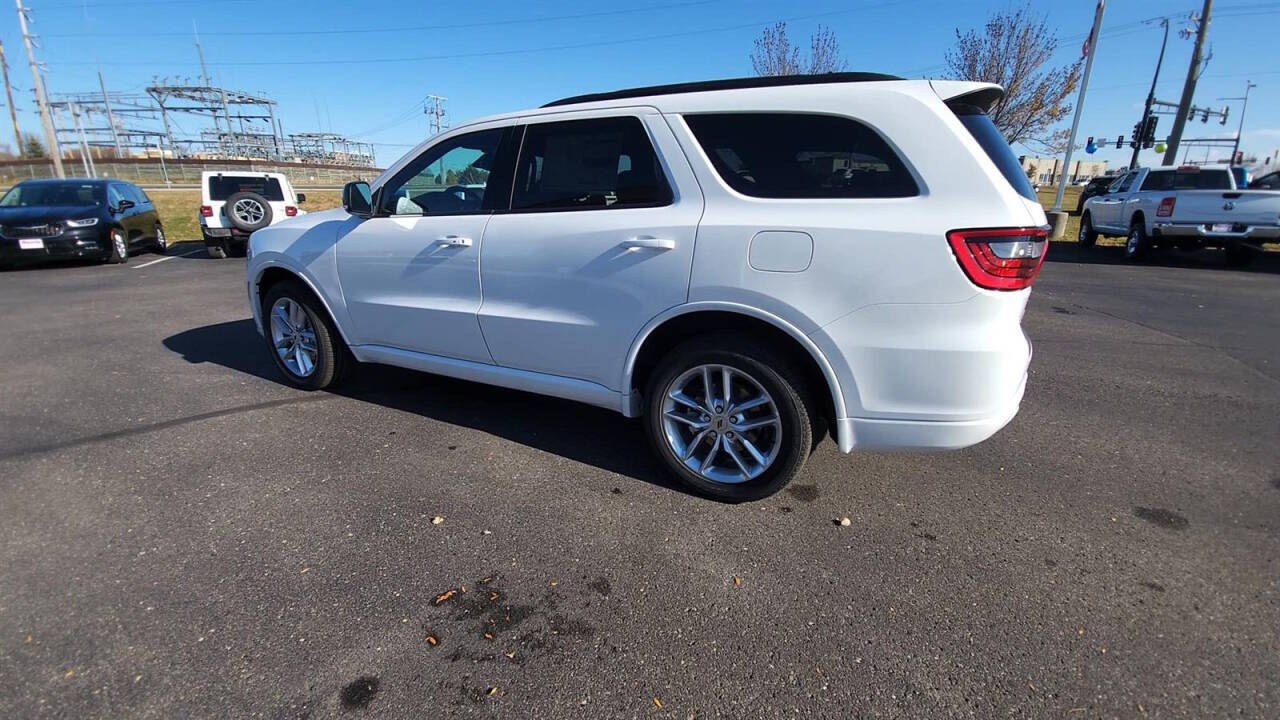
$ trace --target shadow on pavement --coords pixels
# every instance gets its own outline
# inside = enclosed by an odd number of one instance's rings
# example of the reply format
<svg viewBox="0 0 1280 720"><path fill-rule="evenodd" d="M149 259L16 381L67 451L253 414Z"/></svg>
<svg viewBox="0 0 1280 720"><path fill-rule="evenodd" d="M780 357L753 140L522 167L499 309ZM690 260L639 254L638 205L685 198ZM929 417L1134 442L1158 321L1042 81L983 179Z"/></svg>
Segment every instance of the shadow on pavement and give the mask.
<svg viewBox="0 0 1280 720"><path fill-rule="evenodd" d="M579 403L382 365L364 364L331 393L444 422L486 432L530 447L666 488L686 492L670 478L651 455L641 424L614 412ZM278 383L280 375L250 318L191 329L166 338L163 345L191 363L211 363Z"/></svg>
<svg viewBox="0 0 1280 720"><path fill-rule="evenodd" d="M1249 267L1231 267L1226 264L1223 251L1212 249L1184 252L1174 249L1155 250L1147 259L1137 262L1124 259L1122 247L1102 246L1084 249L1072 242L1052 242L1045 262L1055 262L1083 264L1172 267L1252 273L1280 273L1280 252L1264 252Z"/></svg>

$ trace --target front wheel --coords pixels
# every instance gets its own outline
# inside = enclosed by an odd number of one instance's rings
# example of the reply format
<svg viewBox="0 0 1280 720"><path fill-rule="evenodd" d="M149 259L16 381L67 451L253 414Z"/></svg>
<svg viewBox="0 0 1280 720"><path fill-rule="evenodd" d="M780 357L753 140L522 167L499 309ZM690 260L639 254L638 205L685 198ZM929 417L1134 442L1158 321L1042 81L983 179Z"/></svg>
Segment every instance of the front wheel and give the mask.
<svg viewBox="0 0 1280 720"><path fill-rule="evenodd" d="M1091 248L1095 245L1098 235L1092 224L1091 214L1086 212L1081 217L1077 240L1080 248Z"/></svg>
<svg viewBox="0 0 1280 720"><path fill-rule="evenodd" d="M695 492L725 502L739 502L762 499L778 491L799 474L813 444L812 406L800 378L805 376L765 346L732 335L687 342L670 351L653 372L646 393L646 430L655 451L667 469Z"/></svg>
<svg viewBox="0 0 1280 720"><path fill-rule="evenodd" d="M324 309L310 291L297 282L283 281L271 287L262 303L264 336L272 357L288 384L308 391L326 388L342 377L349 362L346 349Z"/></svg>
<svg viewBox="0 0 1280 720"><path fill-rule="evenodd" d="M127 238L123 230L114 228L109 231L109 247L108 252L105 258L106 262L114 264L121 264L126 263L129 255Z"/></svg>

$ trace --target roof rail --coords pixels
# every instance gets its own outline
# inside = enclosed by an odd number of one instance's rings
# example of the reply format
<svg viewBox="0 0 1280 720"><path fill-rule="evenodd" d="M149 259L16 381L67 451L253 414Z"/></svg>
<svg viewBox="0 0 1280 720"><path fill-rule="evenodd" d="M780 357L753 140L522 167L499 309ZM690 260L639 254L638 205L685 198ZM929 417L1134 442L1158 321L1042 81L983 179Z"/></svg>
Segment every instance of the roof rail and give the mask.
<svg viewBox="0 0 1280 720"><path fill-rule="evenodd" d="M722 90L834 83L849 83L905 80L904 78L886 74L863 72L840 72L835 73L737 78L651 86L625 89L610 92L580 95L561 99L545 104L543 108L567 105L657 95L667 95Z"/></svg>

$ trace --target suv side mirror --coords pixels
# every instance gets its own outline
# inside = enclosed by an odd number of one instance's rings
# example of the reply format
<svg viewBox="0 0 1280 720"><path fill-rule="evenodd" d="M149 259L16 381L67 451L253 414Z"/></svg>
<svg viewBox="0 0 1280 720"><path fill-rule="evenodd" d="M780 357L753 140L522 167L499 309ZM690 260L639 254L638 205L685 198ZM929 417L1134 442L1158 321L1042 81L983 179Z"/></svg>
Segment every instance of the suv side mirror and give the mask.
<svg viewBox="0 0 1280 720"><path fill-rule="evenodd" d="M371 190L368 182L358 181L356 182L349 182L344 185L342 191L342 206L350 214L366 218L372 216L371 195Z"/></svg>
<svg viewBox="0 0 1280 720"><path fill-rule="evenodd" d="M306 201L306 195L303 193L296 193L296 202L300 204Z"/></svg>
<svg viewBox="0 0 1280 720"><path fill-rule="evenodd" d="M134 202L126 199L122 199L119 203L117 208L117 212L122 212L135 206Z"/></svg>

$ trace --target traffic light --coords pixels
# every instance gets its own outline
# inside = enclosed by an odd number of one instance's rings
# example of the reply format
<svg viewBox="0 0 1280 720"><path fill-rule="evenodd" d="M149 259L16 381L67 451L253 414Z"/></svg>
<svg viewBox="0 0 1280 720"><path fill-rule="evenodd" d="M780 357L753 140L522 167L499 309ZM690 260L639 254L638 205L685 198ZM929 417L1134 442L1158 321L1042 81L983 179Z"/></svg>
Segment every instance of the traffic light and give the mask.
<svg viewBox="0 0 1280 720"><path fill-rule="evenodd" d="M1142 148L1152 148L1155 142L1155 136L1158 120L1158 116L1153 114L1147 116L1143 124L1141 136Z"/></svg>
<svg viewBox="0 0 1280 720"><path fill-rule="evenodd" d="M1129 144L1129 147L1133 148L1137 148L1143 136L1144 121L1139 121L1133 125L1133 130Z"/></svg>
<svg viewBox="0 0 1280 720"><path fill-rule="evenodd" d="M1115 147L1117 149L1121 149L1124 144L1124 136L1117 136Z"/></svg>
<svg viewBox="0 0 1280 720"><path fill-rule="evenodd" d="M1221 116L1220 124L1225 126L1227 122L1229 111L1229 106L1224 106Z"/></svg>

